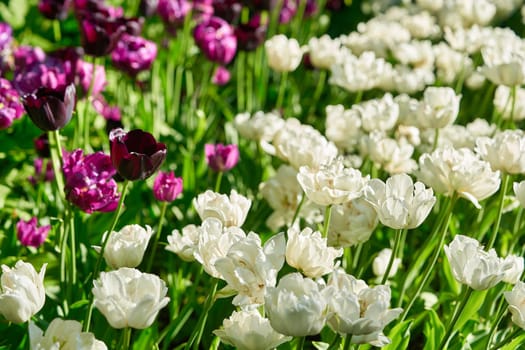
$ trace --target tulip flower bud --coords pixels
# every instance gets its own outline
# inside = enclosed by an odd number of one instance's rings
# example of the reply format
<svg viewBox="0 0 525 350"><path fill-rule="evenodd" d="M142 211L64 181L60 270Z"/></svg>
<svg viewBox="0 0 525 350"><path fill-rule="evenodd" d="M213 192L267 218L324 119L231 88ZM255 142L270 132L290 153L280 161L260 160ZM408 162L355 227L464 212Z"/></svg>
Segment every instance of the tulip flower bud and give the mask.
<svg viewBox="0 0 525 350"><path fill-rule="evenodd" d="M210 19L202 22L195 27L194 33L194 38L197 45L208 59L214 62L225 65L231 61L235 55L237 48L237 40L234 34L233 28L225 21L223 19L216 17L211 17Z"/></svg>
<svg viewBox="0 0 525 350"><path fill-rule="evenodd" d="M73 83L66 87L62 87L57 89L53 89L42 87L32 93L24 95L22 99L23 104L29 116L36 126L45 131L54 131L62 128L70 121L75 103L75 87Z"/></svg>
<svg viewBox="0 0 525 350"><path fill-rule="evenodd" d="M153 233L152 229L147 224L145 229L139 225L126 225L119 231L113 231L108 240L104 253L104 258L106 262L111 268L116 269L123 267L128 267L133 268L138 266L142 260L150 238Z"/></svg>
<svg viewBox="0 0 525 350"><path fill-rule="evenodd" d="M218 144L215 145L211 144L205 144L205 153L207 162L210 168L215 171L220 172L227 171L233 168L237 163L239 159L239 151L237 145L232 144L228 145Z"/></svg>
<svg viewBox="0 0 525 350"><path fill-rule="evenodd" d="M138 129L126 133L123 129L113 129L110 134L109 138L111 143L111 157L113 164L119 175L128 180L143 180L151 176L160 166L166 158L166 146L162 143L158 143L151 134Z"/></svg>
<svg viewBox="0 0 525 350"><path fill-rule="evenodd" d="M17 231L17 236L21 243L25 246L39 247L45 240L50 230L51 226L49 225L38 227L37 224L37 218L33 217L28 221L21 220L17 223L16 227Z"/></svg>
<svg viewBox="0 0 525 350"><path fill-rule="evenodd" d="M9 322L20 323L26 322L42 308L45 302L45 291L43 281L47 263L44 264L38 274L31 264L19 260L13 269L5 265L2 265L2 275L0 281L0 312Z"/></svg>
<svg viewBox="0 0 525 350"><path fill-rule="evenodd" d="M176 178L172 170L171 172L160 172L155 179L153 188L153 192L156 199L160 201L170 202L174 201L177 197L182 191L183 187L183 181L181 177Z"/></svg>

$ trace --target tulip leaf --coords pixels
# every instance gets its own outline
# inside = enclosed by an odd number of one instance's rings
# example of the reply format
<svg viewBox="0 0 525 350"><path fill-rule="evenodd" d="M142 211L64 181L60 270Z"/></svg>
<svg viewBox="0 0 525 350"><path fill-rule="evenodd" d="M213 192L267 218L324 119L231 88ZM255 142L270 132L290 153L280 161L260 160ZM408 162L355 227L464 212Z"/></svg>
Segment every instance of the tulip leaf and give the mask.
<svg viewBox="0 0 525 350"><path fill-rule="evenodd" d="M80 308L89 303L89 300L85 299L83 299L76 302L69 306L71 310Z"/></svg>
<svg viewBox="0 0 525 350"><path fill-rule="evenodd" d="M424 350L437 350L442 339L445 333L445 328L437 313L432 309L427 310L428 320L425 324L423 332L426 338Z"/></svg>
<svg viewBox="0 0 525 350"><path fill-rule="evenodd" d="M20 28L24 26L26 17L29 10L29 4L25 1L15 0L11 0L8 5L0 2L0 16L15 29Z"/></svg>
<svg viewBox="0 0 525 350"><path fill-rule="evenodd" d="M521 334L523 335L517 337L514 339L508 344L499 349L501 350L512 350L519 349L525 342L525 334Z"/></svg>
<svg viewBox="0 0 525 350"><path fill-rule="evenodd" d="M467 303L454 328L456 330L462 329L464 324L475 315L477 314L482 304L486 301L486 297L488 290L482 291L473 291Z"/></svg>
<svg viewBox="0 0 525 350"><path fill-rule="evenodd" d="M385 350L398 350L407 349L410 339L410 330L413 320L406 320L406 321L399 323L394 327L390 331L387 335L391 340L391 343L382 348Z"/></svg>

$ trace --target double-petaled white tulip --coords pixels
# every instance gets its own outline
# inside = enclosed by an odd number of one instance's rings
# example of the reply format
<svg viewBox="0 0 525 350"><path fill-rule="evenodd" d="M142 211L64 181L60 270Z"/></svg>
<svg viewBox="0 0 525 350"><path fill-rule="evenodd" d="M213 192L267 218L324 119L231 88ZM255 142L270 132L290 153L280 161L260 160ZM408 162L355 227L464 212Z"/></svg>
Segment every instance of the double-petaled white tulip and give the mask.
<svg viewBox="0 0 525 350"><path fill-rule="evenodd" d="M318 205L327 206L334 204L340 204L356 198L360 197L370 177L363 177L360 171L356 169L344 167L342 158L338 158L329 164L322 166L318 169L313 169L306 166L300 167L297 179L303 190L309 199Z"/></svg>
<svg viewBox="0 0 525 350"><path fill-rule="evenodd" d="M283 335L277 332L272 328L268 319L262 317L257 310L243 310L234 312L229 318L224 320L221 328L214 331L213 333L220 338L223 343L231 345L240 350L267 350L274 349L281 344L291 340L292 337Z"/></svg>
<svg viewBox="0 0 525 350"><path fill-rule="evenodd" d="M124 267L117 270L106 272L101 272L100 277L94 281L94 286L92 290L94 297L94 306L104 315L111 326L118 329L128 327L139 329L144 329L150 326L154 321L159 311L168 304L170 298L166 297L167 289L165 282L157 276L153 274L143 273L136 269Z"/></svg>
<svg viewBox="0 0 525 350"><path fill-rule="evenodd" d="M442 128L453 123L456 119L458 114L461 95L456 95L454 90L449 87L429 87L425 89L423 99L419 106L420 116L420 123L423 127L432 128Z"/></svg>
<svg viewBox="0 0 525 350"><path fill-rule="evenodd" d="M277 274L284 264L286 244L283 232L274 236L267 241L263 248L260 237L251 231L247 237L233 244L230 248L225 256L216 260L214 266L221 276L228 284L227 288L232 289L237 292L237 296L233 299L232 303L237 306L257 304L263 304L266 288L275 286L277 279Z"/></svg>
<svg viewBox="0 0 525 350"><path fill-rule="evenodd" d="M456 193L472 202L477 208L481 208L479 201L485 199L493 194L499 189L501 180L499 171L493 171L488 162L482 160L469 149L463 148L457 150L451 147L437 148L432 154L423 154L419 159L419 165L418 178L436 192L447 196L451 196Z"/></svg>
<svg viewBox="0 0 525 350"><path fill-rule="evenodd" d="M475 290L484 290L494 286L505 278L507 272L513 269L514 265L513 261L503 259L498 257L494 249L490 249L487 253L477 240L463 235L456 235L450 244L444 246L445 253L450 264L454 278L459 282L468 286Z"/></svg>
<svg viewBox="0 0 525 350"><path fill-rule="evenodd" d="M301 336L314 335L320 333L325 324L327 313L327 302L318 284L310 278L304 278L300 273L291 273L281 278L277 286L268 288L265 298L265 310L271 325L273 329L282 334L292 336Z"/></svg>
<svg viewBox="0 0 525 350"><path fill-rule="evenodd" d="M518 282L513 288L512 290L504 293L504 296L509 305L509 310L512 315L512 320L519 328L525 329L525 282Z"/></svg>
<svg viewBox="0 0 525 350"><path fill-rule="evenodd" d="M195 208L199 216L203 221L207 218L217 218L222 222L224 226L228 227L232 226L241 227L245 220L251 205L251 200L239 194L234 190L231 191L230 196L223 194L216 193L208 189L207 191L197 196L193 202Z"/></svg>
<svg viewBox="0 0 525 350"><path fill-rule="evenodd" d="M383 277L386 272L387 267L392 255L392 249L386 248L379 252L379 253L374 259L372 263L372 267L374 274L378 277ZM401 258L395 258L394 260L388 277L392 277L396 274L399 267L401 263Z"/></svg>
<svg viewBox="0 0 525 350"><path fill-rule="evenodd" d="M186 226L182 229L182 233L177 230L173 230L171 235L167 237L168 243L165 249L174 253L178 255L182 260L190 262L195 260L194 254L197 248L199 239L199 228L195 225L191 224Z"/></svg>
<svg viewBox="0 0 525 350"><path fill-rule="evenodd" d="M128 267L132 268L136 267L141 263L150 238L153 233L152 229L147 224L144 229L141 225L132 224L124 226L120 231L113 231L108 240L104 253L104 258L107 264L113 269L117 269L121 267Z"/></svg>
<svg viewBox="0 0 525 350"><path fill-rule="evenodd" d="M310 228L306 228L301 231L297 227L293 227L288 230L288 241L286 247L286 260L289 265L299 270L305 275L311 278L318 278L333 271L336 264L336 259L343 255L343 248L327 247L327 239L322 237L320 231L314 231Z"/></svg>
<svg viewBox="0 0 525 350"><path fill-rule="evenodd" d="M391 294L390 287L383 285L373 287L369 287L363 280L359 280L352 276L338 270L332 275L326 288L323 292L328 301L328 311L330 315L327 321L328 325L335 331L342 334L351 334L353 343L369 343L375 346L384 346L390 342L388 338L382 333L385 326L399 316L402 311L401 308L390 309L390 304Z"/></svg>
<svg viewBox="0 0 525 350"><path fill-rule="evenodd" d="M294 71L300 63L303 55L303 50L296 39L292 38L288 38L282 34L274 36L266 41L264 45L269 67L278 72L287 72Z"/></svg>
<svg viewBox="0 0 525 350"><path fill-rule="evenodd" d="M395 229L412 229L417 227L426 219L436 200L431 188L426 189L424 183L418 182L414 183L410 176L406 174L398 174L387 179L386 183L378 179L374 179L369 182L365 192L365 198L375 209L382 224Z"/></svg>
<svg viewBox="0 0 525 350"><path fill-rule="evenodd" d="M491 138L486 137L478 138L476 141L476 150L482 159L489 162L493 170L497 170L509 174L517 174L525 172L525 133L521 130L506 130L497 134Z"/></svg>
<svg viewBox="0 0 525 350"><path fill-rule="evenodd" d="M14 268L10 268L6 265L2 265L2 275L0 281L0 312L8 321L16 323L26 322L42 308L45 302L45 291L43 282L47 264L43 265L39 273L37 273L33 266L29 263L24 262L20 260L16 263Z"/></svg>
<svg viewBox="0 0 525 350"><path fill-rule="evenodd" d="M96 339L92 333L88 332L82 332L82 324L74 320L63 320L59 318L55 318L49 325L45 333L32 322L29 325L30 345L32 350L106 350L107 346L101 341Z"/></svg>

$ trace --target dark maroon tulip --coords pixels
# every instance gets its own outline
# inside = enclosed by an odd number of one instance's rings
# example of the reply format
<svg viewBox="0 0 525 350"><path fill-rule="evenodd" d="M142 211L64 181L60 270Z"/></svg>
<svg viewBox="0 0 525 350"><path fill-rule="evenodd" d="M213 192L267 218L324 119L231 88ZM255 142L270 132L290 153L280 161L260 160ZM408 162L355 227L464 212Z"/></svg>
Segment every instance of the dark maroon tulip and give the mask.
<svg viewBox="0 0 525 350"><path fill-rule="evenodd" d="M43 16L49 19L56 19L63 20L67 17L68 11L72 2L71 0L40 0L38 6L39 11L41 12Z"/></svg>
<svg viewBox="0 0 525 350"><path fill-rule="evenodd" d="M139 7L139 13L144 16L147 17L152 17L157 11L159 0L141 0Z"/></svg>
<svg viewBox="0 0 525 350"><path fill-rule="evenodd" d="M83 12L80 16L80 28L82 45L86 54L99 57L104 56L112 52L121 36L126 32L126 25L122 21L108 17L101 13L95 13Z"/></svg>
<svg viewBox="0 0 525 350"><path fill-rule="evenodd" d="M257 47L263 43L266 37L267 25L261 23L260 14L255 14L246 24L239 24L235 29L235 35L237 39L238 45L239 50L246 51L254 51Z"/></svg>
<svg viewBox="0 0 525 350"><path fill-rule="evenodd" d="M22 96L22 102L26 111L34 124L44 131L54 131L62 128L70 121L75 103L75 87L73 83L65 87L61 87L57 89L41 88L32 93Z"/></svg>
<svg viewBox="0 0 525 350"><path fill-rule="evenodd" d="M214 15L223 19L230 23L235 23L239 21L240 16L242 9L242 3L237 0L213 0Z"/></svg>
<svg viewBox="0 0 525 350"><path fill-rule="evenodd" d="M166 146L162 143L158 143L152 135L139 129L133 130L127 133L122 129L113 129L110 134L109 138L111 143L111 156L112 162L119 175L128 180L142 180L148 178L158 169L165 159L167 151Z"/></svg>

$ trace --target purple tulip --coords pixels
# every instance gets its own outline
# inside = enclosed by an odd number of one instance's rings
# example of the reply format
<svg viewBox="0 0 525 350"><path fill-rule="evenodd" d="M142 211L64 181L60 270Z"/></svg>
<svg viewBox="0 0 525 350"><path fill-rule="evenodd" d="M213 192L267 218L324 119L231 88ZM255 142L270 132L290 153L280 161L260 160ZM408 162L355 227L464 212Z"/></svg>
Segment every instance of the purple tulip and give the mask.
<svg viewBox="0 0 525 350"><path fill-rule="evenodd" d="M19 220L16 226L17 232L17 236L22 245L26 246L30 246L38 248L44 242L48 235L51 227L50 225L43 226L37 227L37 218L33 216L29 221Z"/></svg>
<svg viewBox="0 0 525 350"><path fill-rule="evenodd" d="M212 17L208 20L202 22L195 27L194 36L196 43L208 59L214 62L224 65L229 63L235 55L237 47L237 40L234 34L233 28L225 21L223 19L216 17Z"/></svg>
<svg viewBox="0 0 525 350"><path fill-rule="evenodd" d="M119 106L109 106L107 102L102 95L98 95L93 101L93 105L95 109L101 116L105 118L106 122L106 129L107 135L114 129L123 127L122 120L121 112Z"/></svg>
<svg viewBox="0 0 525 350"><path fill-rule="evenodd" d="M284 0L283 3L282 7L279 14L279 23L283 24L287 24L288 23L292 20L295 15L297 11L297 0Z"/></svg>
<svg viewBox="0 0 525 350"><path fill-rule="evenodd" d="M42 133L38 138L34 139L34 145L36 152L39 157L45 158L49 158L50 156L50 147L49 143L48 134L46 133Z"/></svg>
<svg viewBox="0 0 525 350"><path fill-rule="evenodd" d="M246 24L239 24L235 29L235 35L237 38L239 50L248 51L253 51L263 43L266 37L267 29L267 25L261 23L260 14L255 14Z"/></svg>
<svg viewBox="0 0 525 350"><path fill-rule="evenodd" d="M19 101L19 95L8 80L0 78L0 106L2 106L0 109L0 130L8 128L14 120L20 118L24 111L22 104Z"/></svg>
<svg viewBox="0 0 525 350"><path fill-rule="evenodd" d="M313 16L318 10L318 5L316 0L307 0L304 12L305 17L308 18Z"/></svg>
<svg viewBox="0 0 525 350"><path fill-rule="evenodd" d="M86 96L91 85L91 81L93 78L93 64L86 62L82 60L78 60L76 67L76 74L79 85L81 89L82 95ZM96 67L94 79L95 79L92 88L91 95L96 96L102 93L107 85L106 74L104 66L98 65Z"/></svg>
<svg viewBox="0 0 525 350"><path fill-rule="evenodd" d="M154 180L153 191L155 198L160 201L171 202L175 200L179 196L183 189L183 181L181 177L175 177L174 172L164 172L160 171Z"/></svg>
<svg viewBox="0 0 525 350"><path fill-rule="evenodd" d="M192 14L197 23L199 23L203 21L207 21L214 15L214 11L213 0L192 0Z"/></svg>
<svg viewBox="0 0 525 350"><path fill-rule="evenodd" d="M14 75L13 85L16 87L20 94L27 94L32 92L41 87L52 89L57 89L61 86L65 86L72 81L68 81L68 76L63 61L54 57L46 56L42 62L35 62L24 66L16 67Z"/></svg>
<svg viewBox="0 0 525 350"><path fill-rule="evenodd" d="M239 151L237 145L233 144L226 145L220 144L205 144L205 154L208 165L211 169L218 172L222 172L227 171L233 168L238 163L239 159Z"/></svg>
<svg viewBox="0 0 525 350"><path fill-rule="evenodd" d="M148 178L158 169L165 159L167 151L166 146L162 143L158 143L152 135L139 129L133 130L127 133L122 129L113 129L110 134L109 138L111 143L111 157L113 164L119 175L128 180L142 180Z"/></svg>
<svg viewBox="0 0 525 350"><path fill-rule="evenodd" d="M184 19L191 9L191 4L186 0L159 0L158 5L157 11L163 22L167 25L170 30L174 30L179 27L184 23Z"/></svg>
<svg viewBox="0 0 525 350"><path fill-rule="evenodd" d="M75 103L75 87L73 83L65 87L61 87L58 89L40 88L33 93L24 95L21 100L27 112L34 124L44 131L54 131L62 128L70 121Z"/></svg>
<svg viewBox="0 0 525 350"><path fill-rule="evenodd" d="M38 6L39 11L41 12L43 16L49 19L54 19L63 20L67 17L68 11L71 5L72 1L70 0L40 0Z"/></svg>
<svg viewBox="0 0 525 350"><path fill-rule="evenodd" d="M0 52L10 48L13 38L12 28L8 24L4 22L0 22Z"/></svg>
<svg viewBox="0 0 525 350"><path fill-rule="evenodd" d="M116 173L111 161L110 157L102 152L97 152L93 154L84 155L82 149L77 149L65 158L63 168L65 180L65 187L66 199L87 213L91 213L95 211L106 212L116 210L120 196L117 190L117 184L113 177Z"/></svg>
<svg viewBox="0 0 525 350"><path fill-rule="evenodd" d="M136 76L139 72L150 69L154 60L155 60L157 53L157 48L155 43L147 40L139 36L133 36L124 34L111 55L113 64L118 68L126 72L132 76Z"/></svg>
<svg viewBox="0 0 525 350"><path fill-rule="evenodd" d="M19 46L14 52L15 70L22 70L36 63L42 63L46 60L46 55L44 51L38 47L24 46Z"/></svg>
<svg viewBox="0 0 525 350"><path fill-rule="evenodd" d="M215 70L212 79L212 83L216 84L214 85L222 86L226 84L230 81L231 77L231 76L230 72L226 68L222 66L218 66Z"/></svg>

